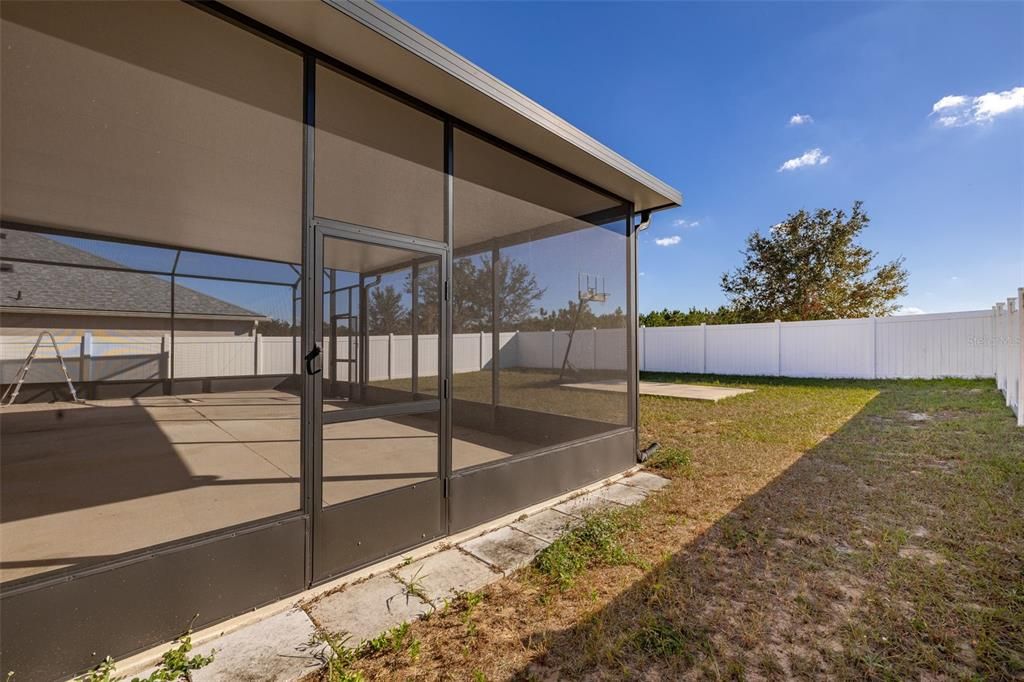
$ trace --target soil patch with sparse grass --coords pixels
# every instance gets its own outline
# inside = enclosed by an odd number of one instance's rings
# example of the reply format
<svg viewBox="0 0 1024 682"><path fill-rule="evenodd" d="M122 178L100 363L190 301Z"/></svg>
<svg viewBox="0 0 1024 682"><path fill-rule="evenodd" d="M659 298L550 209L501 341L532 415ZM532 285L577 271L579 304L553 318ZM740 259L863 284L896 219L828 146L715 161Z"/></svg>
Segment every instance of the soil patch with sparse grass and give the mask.
<svg viewBox="0 0 1024 682"><path fill-rule="evenodd" d="M346 679L551 680L793 679L1021 679L1024 675L1024 437L991 381L841 381L650 375L651 380L746 387L756 392L715 403L641 397L642 440L662 445L648 464L673 481L629 513L596 516L544 552L531 567L417 621L381 646L370 646L346 661Z"/></svg>

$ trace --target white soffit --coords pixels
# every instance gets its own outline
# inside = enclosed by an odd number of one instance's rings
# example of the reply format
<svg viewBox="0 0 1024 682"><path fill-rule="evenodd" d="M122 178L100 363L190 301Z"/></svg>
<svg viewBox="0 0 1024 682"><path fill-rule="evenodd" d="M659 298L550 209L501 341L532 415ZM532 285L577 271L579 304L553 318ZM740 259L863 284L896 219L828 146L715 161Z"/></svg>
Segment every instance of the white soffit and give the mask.
<svg viewBox="0 0 1024 682"><path fill-rule="evenodd" d="M681 192L663 182L377 4L347 0L225 0L228 6L476 127L521 148L530 153L633 202L637 210L667 207L682 204Z"/></svg>

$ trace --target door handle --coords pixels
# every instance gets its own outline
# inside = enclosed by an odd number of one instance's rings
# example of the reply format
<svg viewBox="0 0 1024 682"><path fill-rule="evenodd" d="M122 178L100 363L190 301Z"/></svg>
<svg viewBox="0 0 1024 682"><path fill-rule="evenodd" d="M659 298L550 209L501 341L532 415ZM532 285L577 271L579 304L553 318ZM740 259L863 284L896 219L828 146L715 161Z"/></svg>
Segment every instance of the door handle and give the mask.
<svg viewBox="0 0 1024 682"><path fill-rule="evenodd" d="M321 372L321 369L314 370L312 364L317 357L321 354L321 350L319 346L315 345L311 351L305 355L306 371L308 375L315 375Z"/></svg>

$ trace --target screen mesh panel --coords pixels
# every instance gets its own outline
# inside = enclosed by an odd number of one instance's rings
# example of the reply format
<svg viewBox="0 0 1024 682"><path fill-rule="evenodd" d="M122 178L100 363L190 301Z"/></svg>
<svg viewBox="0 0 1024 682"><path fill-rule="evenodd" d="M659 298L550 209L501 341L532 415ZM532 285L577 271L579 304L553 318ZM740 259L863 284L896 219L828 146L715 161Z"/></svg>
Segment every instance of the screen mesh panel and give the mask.
<svg viewBox="0 0 1024 682"><path fill-rule="evenodd" d="M626 210L622 204L458 129L455 135L454 235L456 251L454 267L454 419L456 426L486 433L492 445L488 454L454 443L454 467L466 468L604 433L628 425L627 382L627 286L628 280Z"/></svg>

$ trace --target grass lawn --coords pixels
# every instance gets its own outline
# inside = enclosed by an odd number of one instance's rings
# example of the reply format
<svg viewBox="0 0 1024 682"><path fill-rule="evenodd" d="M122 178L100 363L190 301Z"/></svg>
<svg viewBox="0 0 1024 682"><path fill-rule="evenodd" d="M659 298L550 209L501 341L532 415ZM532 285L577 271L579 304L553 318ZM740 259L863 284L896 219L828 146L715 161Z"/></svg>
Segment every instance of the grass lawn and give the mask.
<svg viewBox="0 0 1024 682"><path fill-rule="evenodd" d="M644 396L641 400L642 441L662 444L654 462L673 483L632 511L592 520L582 531L553 546L532 566L409 626L397 644L365 648L346 669L367 679L538 680L575 679L921 679L1021 679L1024 675L1024 437L991 381L838 381L722 378L651 374L646 379L755 388L755 392L713 404Z"/></svg>

